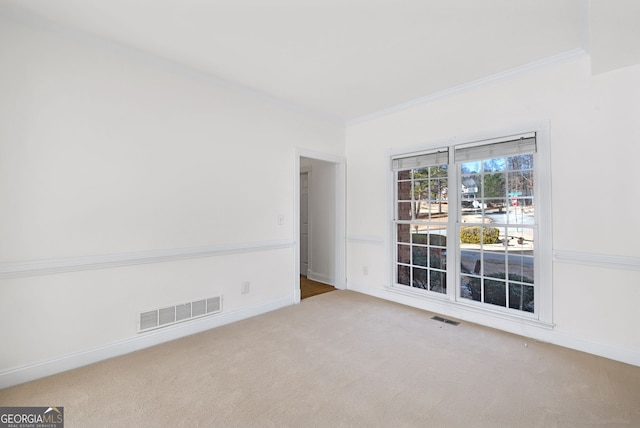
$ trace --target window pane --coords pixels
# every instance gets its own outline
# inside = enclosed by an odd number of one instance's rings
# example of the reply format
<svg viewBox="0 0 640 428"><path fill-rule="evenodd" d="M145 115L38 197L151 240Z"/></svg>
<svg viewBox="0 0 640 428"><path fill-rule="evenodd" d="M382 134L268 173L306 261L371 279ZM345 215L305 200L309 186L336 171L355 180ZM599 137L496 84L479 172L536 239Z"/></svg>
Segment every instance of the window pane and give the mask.
<svg viewBox="0 0 640 428"><path fill-rule="evenodd" d="M446 250L447 242L446 229L446 225L435 224L435 225L429 227L429 239L428 241L431 246L441 247Z"/></svg>
<svg viewBox="0 0 640 428"><path fill-rule="evenodd" d="M398 180L407 180L411 179L411 170L401 170L403 171L398 171Z"/></svg>
<svg viewBox="0 0 640 428"><path fill-rule="evenodd" d="M484 267L483 275L485 276L497 278L505 278L506 274L506 256L504 252L492 252L487 251L483 253L483 269Z"/></svg>
<svg viewBox="0 0 640 428"><path fill-rule="evenodd" d="M528 256L516 254L511 254L509 257L509 280L533 284L534 282L534 265L532 256Z"/></svg>
<svg viewBox="0 0 640 428"><path fill-rule="evenodd" d="M446 293L446 272L441 272L430 270L430 290L435 292L442 293Z"/></svg>
<svg viewBox="0 0 640 428"><path fill-rule="evenodd" d="M408 224L398 224L397 227L397 242L402 242L409 243L411 238L410 229L410 225Z"/></svg>
<svg viewBox="0 0 640 428"><path fill-rule="evenodd" d="M462 163L460 167L463 174L478 173L481 171L481 162L477 161L472 161L474 162L470 162Z"/></svg>
<svg viewBox="0 0 640 428"><path fill-rule="evenodd" d="M413 226L412 243L416 244L425 245L429 244L428 243L428 233L427 226L418 227L420 226L416 225L415 225Z"/></svg>
<svg viewBox="0 0 640 428"><path fill-rule="evenodd" d="M412 203L410 202L399 202L398 205L398 217L397 215L398 220L411 220L412 218Z"/></svg>
<svg viewBox="0 0 640 428"><path fill-rule="evenodd" d="M411 182L409 181L402 181L397 183L397 198L399 201L402 200L411 200Z"/></svg>
<svg viewBox="0 0 640 428"><path fill-rule="evenodd" d="M432 179L425 182L420 198L421 198L421 205L420 218L446 222L446 216L448 209L446 198L447 186L447 179Z"/></svg>
<svg viewBox="0 0 640 428"><path fill-rule="evenodd" d="M436 269L446 270L446 249L430 247L429 252L429 267Z"/></svg>
<svg viewBox="0 0 640 428"><path fill-rule="evenodd" d="M479 275L481 274L481 253L478 251L468 251L463 250L461 253L461 272L464 273Z"/></svg>
<svg viewBox="0 0 640 428"><path fill-rule="evenodd" d="M417 268L413 268L413 286L417 288L426 289L428 289L427 274L427 270L425 269Z"/></svg>
<svg viewBox="0 0 640 428"><path fill-rule="evenodd" d="M507 175L508 197L525 198L532 198L534 186L532 171L517 171L515 172L511 172ZM517 205L523 205L522 203Z"/></svg>
<svg viewBox="0 0 640 428"><path fill-rule="evenodd" d="M446 178L448 175L448 166L446 165L442 165L438 166L432 167L430 169L430 173L432 177L442 177Z"/></svg>
<svg viewBox="0 0 640 428"><path fill-rule="evenodd" d="M507 247L510 251L531 255L534 248L534 232L533 228L523 227L506 227L505 239L509 241Z"/></svg>
<svg viewBox="0 0 640 428"><path fill-rule="evenodd" d="M398 263L402 263L409 264L411 263L410 250L410 246L408 245L398 244L397 249L398 253L397 255L398 259Z"/></svg>
<svg viewBox="0 0 640 428"><path fill-rule="evenodd" d="M516 309L528 312L534 312L534 290L532 286L509 282L509 308Z"/></svg>
<svg viewBox="0 0 640 428"><path fill-rule="evenodd" d="M491 280L485 279L484 284L484 302L490 304L501 306L506 306L506 283L501 281Z"/></svg>
<svg viewBox="0 0 640 428"><path fill-rule="evenodd" d="M412 246L413 265L425 267L427 266L428 256L428 248L420 246Z"/></svg>
<svg viewBox="0 0 640 428"><path fill-rule="evenodd" d="M508 157L507 164L509 170L514 170L533 169L533 154L525 154L523 155Z"/></svg>
<svg viewBox="0 0 640 428"><path fill-rule="evenodd" d="M501 173L494 173L492 174L485 174L483 179L484 193L484 198L502 198L506 197L506 175Z"/></svg>
<svg viewBox="0 0 640 428"><path fill-rule="evenodd" d="M427 201L418 201L414 202L414 218L420 220L428 220L429 216L429 205Z"/></svg>
<svg viewBox="0 0 640 428"><path fill-rule="evenodd" d="M429 180L416 179L413 184L413 191L412 195L414 200L425 199L428 191L429 185Z"/></svg>
<svg viewBox="0 0 640 428"><path fill-rule="evenodd" d="M429 177L429 172L430 168L428 167L424 167L422 168L418 168L413 170L413 178L417 180L420 179Z"/></svg>
<svg viewBox="0 0 640 428"><path fill-rule="evenodd" d="M463 199L474 199L477 195L479 191L480 181L480 177L477 173L473 175L463 175L461 181L461 191Z"/></svg>
<svg viewBox="0 0 640 428"><path fill-rule="evenodd" d="M481 301L482 294L481 287L481 279L478 277L466 275L462 274L461 277L461 297L477 301Z"/></svg>
<svg viewBox="0 0 640 428"><path fill-rule="evenodd" d="M397 270L398 276L397 280L398 284L401 284L409 286L410 284L410 268L409 266L397 265Z"/></svg>
<svg viewBox="0 0 640 428"><path fill-rule="evenodd" d="M507 201L505 197L499 198L487 198L483 201L486 206L486 214L493 223L506 223L504 215L506 209Z"/></svg>
<svg viewBox="0 0 640 428"><path fill-rule="evenodd" d="M489 172L504 171L506 168L506 162L505 158L493 158L495 159L491 159L483 161L483 167L485 172Z"/></svg>

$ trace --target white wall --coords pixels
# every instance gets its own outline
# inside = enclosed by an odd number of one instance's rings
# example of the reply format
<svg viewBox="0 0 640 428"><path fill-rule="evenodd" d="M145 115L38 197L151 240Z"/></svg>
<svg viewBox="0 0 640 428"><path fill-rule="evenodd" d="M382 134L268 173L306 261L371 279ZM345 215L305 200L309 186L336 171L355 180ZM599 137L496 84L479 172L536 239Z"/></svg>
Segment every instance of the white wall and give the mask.
<svg viewBox="0 0 640 428"><path fill-rule="evenodd" d="M597 74L640 63L640 50L637 43L639 32L637 23L640 18L640 4L635 0L589 0L589 48L592 59L592 73Z"/></svg>
<svg viewBox="0 0 640 428"><path fill-rule="evenodd" d="M640 365L640 325L635 317L640 294L640 251L634 231L640 204L632 189L640 180L636 144L640 137L640 65L591 77L589 56L573 56L554 64L451 95L347 127L348 191L348 288L428 309L437 307L427 302L390 293L385 287L391 282L389 240L385 234L391 197L388 192L389 150L440 147L464 136L495 133L497 138L502 130L530 123L548 122L550 129L553 230L553 248L556 258L553 269L553 320L555 327L552 331L515 324L486 324ZM450 315L471 319L469 314L451 311ZM369 274L364 274L363 266L368 266Z"/></svg>
<svg viewBox="0 0 640 428"><path fill-rule="evenodd" d="M6 344L0 354L0 386L30 378L28 372L41 364L64 368L88 362L93 358L128 350L168 338L143 339L135 332L138 312L223 294L226 321L294 302L294 200L296 147L337 156L344 156L344 127L317 119L247 91L120 48L109 48L88 40L35 27L0 17L0 195L2 202L0 236L0 343ZM240 294L242 282L250 281L250 294ZM176 336L193 332L181 327L170 333ZM278 225L278 215L284 214L285 225Z"/></svg>

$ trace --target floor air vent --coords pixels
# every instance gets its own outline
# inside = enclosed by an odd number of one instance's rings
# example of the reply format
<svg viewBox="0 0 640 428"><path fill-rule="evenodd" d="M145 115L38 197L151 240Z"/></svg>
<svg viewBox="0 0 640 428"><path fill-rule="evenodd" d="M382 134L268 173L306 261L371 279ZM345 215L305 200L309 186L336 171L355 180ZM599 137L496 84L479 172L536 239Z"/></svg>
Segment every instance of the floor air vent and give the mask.
<svg viewBox="0 0 640 428"><path fill-rule="evenodd" d="M210 298L163 308L153 310L140 313L138 325L138 332L141 332L167 326L192 319L221 312L222 308L222 298L220 296Z"/></svg>
<svg viewBox="0 0 640 428"><path fill-rule="evenodd" d="M456 321L451 320L438 316L433 316L431 319L442 322L446 324L457 326L461 323Z"/></svg>

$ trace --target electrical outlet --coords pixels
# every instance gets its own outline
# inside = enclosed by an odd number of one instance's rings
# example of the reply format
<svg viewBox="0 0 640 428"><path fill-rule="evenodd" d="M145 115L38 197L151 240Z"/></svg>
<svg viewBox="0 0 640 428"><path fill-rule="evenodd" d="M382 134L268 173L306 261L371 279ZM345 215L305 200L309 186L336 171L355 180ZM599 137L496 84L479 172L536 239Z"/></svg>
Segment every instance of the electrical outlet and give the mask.
<svg viewBox="0 0 640 428"><path fill-rule="evenodd" d="M251 282L247 281L243 283L241 289L241 294L248 294L250 291L250 283Z"/></svg>
<svg viewBox="0 0 640 428"><path fill-rule="evenodd" d="M367 265L364 265L363 268L363 273L366 277L369 273L369 269Z"/></svg>

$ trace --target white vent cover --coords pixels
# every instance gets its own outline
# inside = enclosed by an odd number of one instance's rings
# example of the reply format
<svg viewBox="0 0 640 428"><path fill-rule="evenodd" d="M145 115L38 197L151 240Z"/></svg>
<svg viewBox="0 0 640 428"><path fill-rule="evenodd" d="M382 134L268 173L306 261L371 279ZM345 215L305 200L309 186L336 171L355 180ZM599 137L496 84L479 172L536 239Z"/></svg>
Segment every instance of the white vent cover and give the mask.
<svg viewBox="0 0 640 428"><path fill-rule="evenodd" d="M141 332L174 324L196 318L221 312L222 308L222 295L201 300L153 310L139 313L138 332Z"/></svg>

